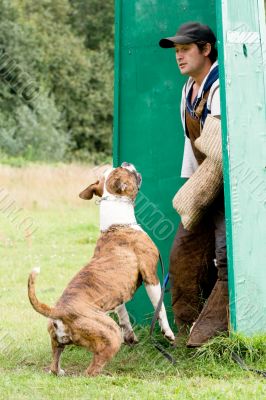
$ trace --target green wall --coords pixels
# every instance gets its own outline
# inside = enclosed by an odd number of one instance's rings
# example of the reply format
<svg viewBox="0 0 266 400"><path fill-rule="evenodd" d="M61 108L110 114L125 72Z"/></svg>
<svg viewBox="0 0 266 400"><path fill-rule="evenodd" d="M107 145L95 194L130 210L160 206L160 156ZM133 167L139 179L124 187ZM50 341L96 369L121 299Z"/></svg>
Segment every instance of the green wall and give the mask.
<svg viewBox="0 0 266 400"><path fill-rule="evenodd" d="M226 187L226 194L227 226L230 270L231 304L231 314L233 328L248 335L262 332L266 332L266 174L266 80L265 13L263 0L254 1L246 0L217 0L217 11L220 43L219 52L222 61L220 71L222 90L222 100L224 159L224 171Z"/></svg>
<svg viewBox="0 0 266 400"><path fill-rule="evenodd" d="M143 178L143 184L138 199L136 210L138 220L157 245L167 267L169 254L176 227L179 221L178 214L172 209L172 199L175 193L183 183L180 176L184 137L180 119L179 107L182 87L185 80L179 73L175 60L174 49L161 49L158 45L160 38L174 35L178 26L185 22L194 20L209 24L215 30L215 0L208 1L198 0L134 0L115 0L116 11L115 36L115 104L114 127L114 164L118 165L124 161L133 162L142 174ZM142 287L128 308L134 318L139 322L143 323L148 322L152 308ZM166 296L166 303L170 305L169 292Z"/></svg>

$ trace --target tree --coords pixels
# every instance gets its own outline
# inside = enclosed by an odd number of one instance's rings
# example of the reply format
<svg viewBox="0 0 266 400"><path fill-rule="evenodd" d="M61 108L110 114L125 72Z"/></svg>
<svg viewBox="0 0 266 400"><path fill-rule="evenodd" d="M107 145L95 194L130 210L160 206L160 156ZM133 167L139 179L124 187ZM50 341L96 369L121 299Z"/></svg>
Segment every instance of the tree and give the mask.
<svg viewBox="0 0 266 400"><path fill-rule="evenodd" d="M29 147L28 138L32 138L33 144L37 135L44 135L47 141L39 139L38 143L44 147L47 142L62 144L62 151L54 152L47 152L47 158L64 157L65 153L86 157L92 153L111 154L112 110L113 86L112 25L110 21L104 34L100 30L98 39L95 30L91 45L89 40L88 15L83 14L84 20L79 26L78 19L82 22L82 13L90 1L78 1L74 7L73 2L66 0L42 0L37 3L32 0L11 0L10 2L4 1L0 7L0 41L2 48L0 55L0 78L2 82L0 93L2 104L0 119L3 134L0 127L0 144L6 137L8 132L12 132L13 144L16 139L20 144L11 151L10 143L1 146L9 154L30 154L24 151ZM31 158L44 158L45 151L37 150L36 145L32 145ZM99 17L104 14L96 5L92 10L99 11ZM18 117L23 118L23 130ZM44 118L42 113L46 114L49 118ZM49 130L49 134L44 134L45 130ZM24 135L26 131L33 134ZM47 145L47 149L52 147Z"/></svg>
<svg viewBox="0 0 266 400"><path fill-rule="evenodd" d="M85 46L93 50L99 49L101 44L105 43L113 45L114 29L114 0L108 0L104 1L98 0L69 0L72 7L72 12L70 16L70 23L77 34L85 39Z"/></svg>

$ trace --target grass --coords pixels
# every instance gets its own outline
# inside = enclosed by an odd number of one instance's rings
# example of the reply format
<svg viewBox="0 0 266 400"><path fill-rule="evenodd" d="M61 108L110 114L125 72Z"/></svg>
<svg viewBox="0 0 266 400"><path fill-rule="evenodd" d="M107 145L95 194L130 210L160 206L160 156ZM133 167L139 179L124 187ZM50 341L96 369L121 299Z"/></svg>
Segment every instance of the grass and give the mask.
<svg viewBox="0 0 266 400"><path fill-rule="evenodd" d="M27 298L26 284L29 271L36 266L41 266L41 274L38 279L37 288L39 299L49 304L53 304L75 272L87 262L91 256L98 236L98 208L94 202L84 202L73 197L94 177L85 167L64 167L12 168L4 166L0 168L0 179L9 196L21 210L25 218L31 218L32 227L27 230L12 219L0 200L0 245L1 259L0 282L1 317L0 328L0 399L95 399L212 399L242 399L266 399L266 380L250 372L244 371L230 359L232 352L240 354L248 364L261 369L266 369L266 337L246 338L236 334L232 338L220 337L198 350L188 349L184 346L176 349L171 348L156 331L155 337L158 342L164 345L176 360L176 366L171 365L153 346L148 336L148 328L136 327L136 332L140 340L138 345L132 348L123 346L117 356L106 367L103 375L96 378L86 378L83 374L92 357L84 348L68 347L62 357L62 366L66 371L66 376L62 378L50 376L47 372L51 358L49 338L46 328L47 321L32 309Z"/></svg>

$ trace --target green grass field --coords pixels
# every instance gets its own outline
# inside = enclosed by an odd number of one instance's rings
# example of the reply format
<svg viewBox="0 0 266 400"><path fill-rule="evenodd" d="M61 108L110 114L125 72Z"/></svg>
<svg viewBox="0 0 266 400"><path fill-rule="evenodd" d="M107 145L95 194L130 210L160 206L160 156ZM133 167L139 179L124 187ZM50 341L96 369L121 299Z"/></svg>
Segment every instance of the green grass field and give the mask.
<svg viewBox="0 0 266 400"><path fill-rule="evenodd" d="M183 347L173 350L156 331L156 340L165 346L176 360L176 366L171 365L153 346L149 338L147 328L135 327L140 343L134 347L123 346L118 354L104 370L104 374L96 378L88 378L83 375L90 361L91 356L84 348L68 347L62 355L62 366L66 372L66 376L61 378L49 375L47 371L51 358L49 337L46 329L47 321L33 310L27 298L27 276L33 267L40 266L41 272L37 282L37 294L42 301L51 304L55 302L70 279L91 257L98 234L98 209L94 202L72 202L71 197L66 197L64 201L57 199L49 185L54 185L52 180L45 187L45 177L40 173L40 180L43 180L43 200L46 192L47 200L44 206L40 205L34 196L38 196L39 190L35 192L35 183L29 184L29 197L34 200L27 202L20 194L21 171L11 170L11 177L5 187L17 206L22 208L21 217L14 221L5 206L0 193L0 245L1 259L0 282L1 311L0 334L0 399L103 399L234 399L266 399L266 380L249 372L243 371L231 359L230 354L232 350L242 355L248 364L266 370L266 336L250 339L238 337L219 339L199 351ZM64 186L69 184L68 180L63 178L59 193L68 193ZM32 224L26 228L26 219Z"/></svg>

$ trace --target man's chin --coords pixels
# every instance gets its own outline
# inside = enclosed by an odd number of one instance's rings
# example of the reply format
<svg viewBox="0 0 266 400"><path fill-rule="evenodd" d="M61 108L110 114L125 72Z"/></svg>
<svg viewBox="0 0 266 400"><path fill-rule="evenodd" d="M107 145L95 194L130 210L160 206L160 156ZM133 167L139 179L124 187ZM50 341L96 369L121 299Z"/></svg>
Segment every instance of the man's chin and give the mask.
<svg viewBox="0 0 266 400"><path fill-rule="evenodd" d="M179 67L179 70L182 76L183 75L189 75L189 71L188 71L185 69L180 69Z"/></svg>

